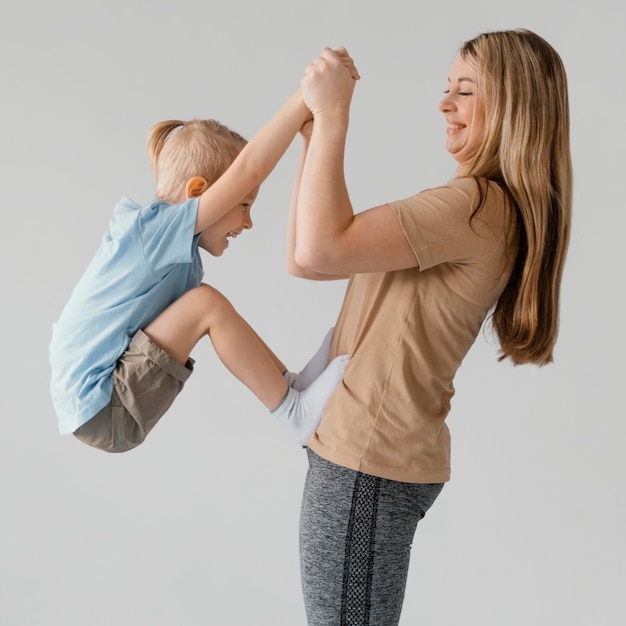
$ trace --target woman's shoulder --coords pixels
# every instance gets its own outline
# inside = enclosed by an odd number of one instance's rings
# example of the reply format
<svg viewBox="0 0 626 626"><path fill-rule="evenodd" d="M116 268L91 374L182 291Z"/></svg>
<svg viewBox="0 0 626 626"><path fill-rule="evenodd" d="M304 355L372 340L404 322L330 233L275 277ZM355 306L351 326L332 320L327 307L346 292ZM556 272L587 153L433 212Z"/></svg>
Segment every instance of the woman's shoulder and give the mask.
<svg viewBox="0 0 626 626"><path fill-rule="evenodd" d="M446 209L453 212L459 212L472 214L478 207L483 207L487 204L501 207L506 201L506 197L500 185L493 181L485 179L471 177L453 178L444 184L423 189L404 201L409 205L420 207L426 205L438 210Z"/></svg>
<svg viewBox="0 0 626 626"><path fill-rule="evenodd" d="M461 177L453 180L449 185L467 198L472 209L472 214L480 212L484 218L492 218L496 216L503 217L511 212L510 209L512 208L509 196L501 183L490 179L479 177Z"/></svg>
<svg viewBox="0 0 626 626"><path fill-rule="evenodd" d="M470 218L480 212L486 220L509 213L510 202L508 196L503 188L498 182L484 178L466 177L458 177L440 185L423 189L410 197L390 204L397 212L404 212L423 216L432 213L439 220L444 213L461 220Z"/></svg>
<svg viewBox="0 0 626 626"><path fill-rule="evenodd" d="M439 185L426 188L415 194L415 198L432 196L451 199L455 198L460 201L464 199L467 204L472 204L477 197L488 195L492 188L502 195L502 190L496 182L485 179L472 177L458 177L450 180Z"/></svg>
<svg viewBox="0 0 626 626"><path fill-rule="evenodd" d="M455 178L435 189L443 190L447 188L456 190L471 198L478 196L486 198L490 195L494 195L493 200L504 201L506 197L504 189L500 183L496 181L487 178L466 176Z"/></svg>

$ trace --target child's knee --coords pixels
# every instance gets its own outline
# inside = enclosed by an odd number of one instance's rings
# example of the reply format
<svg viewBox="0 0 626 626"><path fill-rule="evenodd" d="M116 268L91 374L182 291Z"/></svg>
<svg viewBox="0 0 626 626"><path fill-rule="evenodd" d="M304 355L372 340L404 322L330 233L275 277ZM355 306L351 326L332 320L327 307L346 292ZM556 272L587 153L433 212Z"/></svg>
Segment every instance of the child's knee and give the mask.
<svg viewBox="0 0 626 626"><path fill-rule="evenodd" d="M214 323L224 316L231 316L236 313L233 306L230 302L221 292L207 284L203 284L191 291L197 292L193 295L198 299L198 306L205 312L211 322Z"/></svg>

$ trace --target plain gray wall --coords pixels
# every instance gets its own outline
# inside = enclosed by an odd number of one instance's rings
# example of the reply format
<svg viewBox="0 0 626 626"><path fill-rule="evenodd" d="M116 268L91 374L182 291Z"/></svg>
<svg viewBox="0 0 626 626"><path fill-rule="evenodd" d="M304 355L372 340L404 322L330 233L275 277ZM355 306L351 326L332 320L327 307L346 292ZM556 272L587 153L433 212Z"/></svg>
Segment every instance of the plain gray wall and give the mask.
<svg viewBox="0 0 626 626"><path fill-rule="evenodd" d="M569 73L575 177L575 212L571 250L564 280L560 339L554 364L541 369L498 364L495 343L481 335L459 372L450 423L453 437L453 479L417 531L402 624L438 626L463 623L484 626L616 626L624 623L625 544L623 527L626 429L617 390L624 385L623 293L625 44L618 0L427 2L288 1L8 0L0 23L1 139L3 209L0 248L5 279L0 298L3 329L0 461L0 623L10 626L303 625L297 531L301 488L306 469L305 455L273 421L261 404L219 364L208 341L196 349L197 369L180 399L143 446L126 455L110 456L58 435L48 392L48 346L52 324L100 240L115 202L124 194L144 203L152 198L153 186L144 147L150 125L166 118L215 117L251 138L297 87L305 66L326 46L346 45L363 75L355 93L347 153L347 180L356 211L406 196L451 178L455 163L444 150L445 128L437 106L459 43L485 30L527 27L547 38L561 54ZM253 211L255 228L237 240L220 260L205 256L206 279L221 289L293 370L302 367L336 318L345 285L300 281L284 273L286 210L299 147L296 142L264 186Z"/></svg>

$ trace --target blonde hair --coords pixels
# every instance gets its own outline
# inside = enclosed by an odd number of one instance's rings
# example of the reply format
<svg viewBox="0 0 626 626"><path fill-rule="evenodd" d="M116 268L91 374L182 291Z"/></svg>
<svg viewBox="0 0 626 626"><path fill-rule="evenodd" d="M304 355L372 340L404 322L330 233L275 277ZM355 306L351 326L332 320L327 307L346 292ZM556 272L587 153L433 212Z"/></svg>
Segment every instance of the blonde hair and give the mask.
<svg viewBox="0 0 626 626"><path fill-rule="evenodd" d="M194 176L200 176L206 179L209 185L215 182L230 165L247 142L242 136L215 120L194 119L190 121L169 120L161 122L152 127L148 138L147 147L151 168L157 182L156 196L170 203L178 202L183 198L187 181Z"/></svg>
<svg viewBox="0 0 626 626"><path fill-rule="evenodd" d="M570 236L572 193L572 171L569 134L569 109L566 73L560 57L550 44L531 31L519 30L484 33L462 45L459 55L477 73L479 93L483 96L486 118L483 142L466 175L498 182L505 190L515 206L518 255L509 281L495 308L491 321L499 339L502 351L501 359L510 358L515 364L530 363L541 365L551 362L558 331L560 286Z"/></svg>

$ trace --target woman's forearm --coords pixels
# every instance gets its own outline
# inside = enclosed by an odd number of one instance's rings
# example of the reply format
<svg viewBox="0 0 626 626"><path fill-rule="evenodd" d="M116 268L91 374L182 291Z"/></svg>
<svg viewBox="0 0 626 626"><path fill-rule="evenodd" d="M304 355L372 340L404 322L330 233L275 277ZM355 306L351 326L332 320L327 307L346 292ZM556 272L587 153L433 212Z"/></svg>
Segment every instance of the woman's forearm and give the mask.
<svg viewBox="0 0 626 626"><path fill-rule="evenodd" d="M302 176L307 158L308 154L308 148L310 141L310 135L307 133L302 135L302 148L292 190L288 217L287 236L286 264L287 270L292 275L313 280L334 280L347 277L347 275L341 274L329 274L318 272L300 265L296 261L296 250L298 234L297 232L298 212L298 204L299 200Z"/></svg>
<svg viewBox="0 0 626 626"><path fill-rule="evenodd" d="M345 181L344 168L344 157L348 123L346 114L321 116L315 119L313 130L302 172L297 203L295 259L298 265L326 272L332 269L332 253L341 244L342 234L351 223L354 215Z"/></svg>

